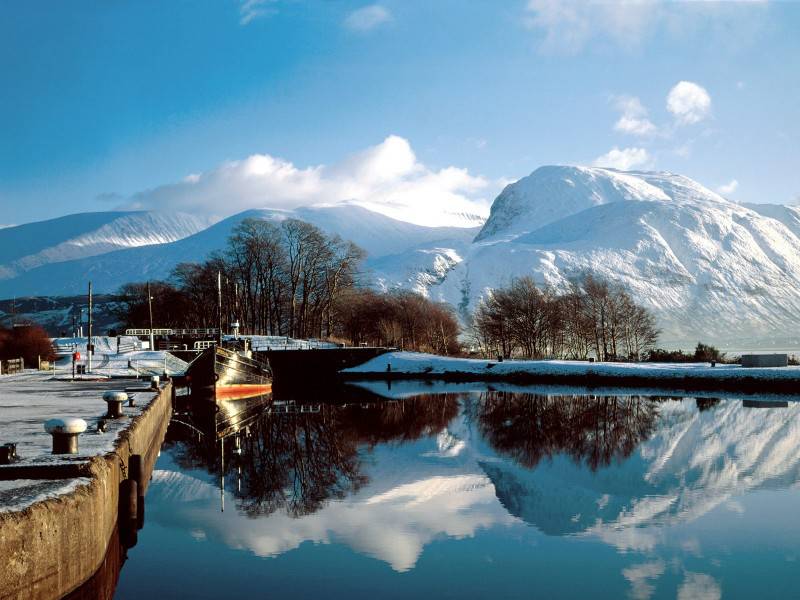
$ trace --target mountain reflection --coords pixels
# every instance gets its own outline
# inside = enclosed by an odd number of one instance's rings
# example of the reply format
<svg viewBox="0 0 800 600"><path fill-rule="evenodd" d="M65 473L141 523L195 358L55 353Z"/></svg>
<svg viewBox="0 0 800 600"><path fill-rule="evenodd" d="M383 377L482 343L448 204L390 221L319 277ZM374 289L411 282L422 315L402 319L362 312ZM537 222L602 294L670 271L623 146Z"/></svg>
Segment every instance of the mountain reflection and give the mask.
<svg viewBox="0 0 800 600"><path fill-rule="evenodd" d="M413 569L427 544L443 539L458 540L478 535L481 530L518 527L523 523L546 535L592 537L625 552L655 553L671 545L676 555L699 545L688 531L692 522L717 509L716 520L751 491L791 489L800 479L800 404L729 399L577 394L563 395L493 391L414 394L410 383L390 390L399 397L390 400L358 391L358 403L276 405L241 430L238 442L229 436L222 445L215 435L201 435L186 425L172 427L162 470L156 470L148 508L151 518L180 526L203 538L265 556L277 556L309 542L344 544L356 551L386 562L397 572ZM238 509L219 513L221 499ZM637 581L638 571L630 570L625 577Z"/></svg>
<svg viewBox="0 0 800 600"><path fill-rule="evenodd" d="M593 471L610 464L612 460L621 460L630 456L640 443L649 438L654 429L657 413L657 402L645 397L593 396L553 396L504 392L481 393L478 412L478 423L480 432L497 452L512 459L524 467L535 468L543 458L551 459L558 454L568 455L578 464L584 463Z"/></svg>

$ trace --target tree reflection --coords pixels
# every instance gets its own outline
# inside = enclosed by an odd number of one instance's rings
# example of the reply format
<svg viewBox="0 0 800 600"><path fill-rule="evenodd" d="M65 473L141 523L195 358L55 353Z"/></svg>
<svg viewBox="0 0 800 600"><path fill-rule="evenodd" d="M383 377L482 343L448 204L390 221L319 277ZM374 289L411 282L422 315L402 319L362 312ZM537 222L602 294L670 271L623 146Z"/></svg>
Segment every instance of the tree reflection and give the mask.
<svg viewBox="0 0 800 600"><path fill-rule="evenodd" d="M242 477L244 484L238 495L241 509L249 515L269 514L281 508L293 517L316 512L329 498L340 498L358 489L366 480L361 471L361 463L357 451L357 440L342 434L342 420L340 412L332 407L325 407L319 414L270 414L255 424L243 445Z"/></svg>
<svg viewBox="0 0 800 600"><path fill-rule="evenodd" d="M652 399L635 396L628 397L608 396L553 396L499 392L491 392L482 395L478 408L478 425L481 432L496 451L509 457L525 467L534 468L544 458L550 459L557 454L566 454L579 464L584 463L593 470L629 456L639 444L653 433L658 406Z"/></svg>
<svg viewBox="0 0 800 600"><path fill-rule="evenodd" d="M281 510L294 517L310 514L320 509L326 502L355 492L369 480L363 472L363 453L382 443L405 443L438 433L459 413L460 394L422 395L403 401L379 401L341 405L319 404L290 404L290 410L274 410L251 423L236 436L227 438L223 446L210 434L201 434L178 423L167 436L173 442L172 453L174 460L184 468L202 467L218 477L224 468L225 490L232 490L240 510L251 516L266 515Z"/></svg>

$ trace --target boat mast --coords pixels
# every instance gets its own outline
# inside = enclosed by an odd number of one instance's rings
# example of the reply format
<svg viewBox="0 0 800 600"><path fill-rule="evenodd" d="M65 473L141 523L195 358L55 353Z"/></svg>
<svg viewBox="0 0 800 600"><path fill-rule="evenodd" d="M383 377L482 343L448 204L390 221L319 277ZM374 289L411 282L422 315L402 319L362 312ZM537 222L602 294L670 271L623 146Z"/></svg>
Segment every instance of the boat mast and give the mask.
<svg viewBox="0 0 800 600"><path fill-rule="evenodd" d="M217 283L218 299L218 344L221 348L223 339L222 318L222 297L221 274L221 270L218 270L218 279Z"/></svg>

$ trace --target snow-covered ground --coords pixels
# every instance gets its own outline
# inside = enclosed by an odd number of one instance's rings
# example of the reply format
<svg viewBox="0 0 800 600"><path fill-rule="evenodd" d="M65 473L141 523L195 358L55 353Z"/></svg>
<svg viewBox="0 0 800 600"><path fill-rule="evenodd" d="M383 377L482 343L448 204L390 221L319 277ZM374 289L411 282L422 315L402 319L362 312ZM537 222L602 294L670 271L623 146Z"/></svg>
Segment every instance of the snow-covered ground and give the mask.
<svg viewBox="0 0 800 600"><path fill-rule="evenodd" d="M131 419L140 414L156 397L156 393L135 380L123 381L63 381L53 378L50 372L26 371L19 374L0 377L0 444L16 443L20 466L72 464L86 462L92 457L111 452L120 433L130 425ZM32 480L18 479L0 482L0 512L21 510L35 502L73 491L79 486L90 482L86 477L56 480ZM79 452L75 455L52 455L52 437L44 429L45 420L56 418L81 418L87 422L87 430L79 436ZM136 406L130 407L125 403L123 409L125 417L118 419L104 419L107 406L101 395L108 390L123 390L127 387L138 387L141 391L131 391ZM106 431L98 431L99 420L105 421Z"/></svg>
<svg viewBox="0 0 800 600"><path fill-rule="evenodd" d="M391 373L396 374L416 374L423 376L465 374L490 377L524 375L549 376L603 376L624 378L628 377L645 378L662 381L667 380L681 381L712 378L717 380L748 378L776 381L800 381L800 367L764 368L744 368L737 365L719 365L712 367L707 363L613 363L553 360L506 360L502 362L486 360L446 357L429 354L400 351L387 353L376 357L361 365L343 370L343 373L371 375Z"/></svg>
<svg viewBox="0 0 800 600"><path fill-rule="evenodd" d="M336 348L336 344L319 340L309 339L310 340L292 338L285 336L245 335L235 336L228 335L224 336L224 341L234 341L238 339L246 339L250 341L251 349L258 351L277 350L294 350L307 349Z"/></svg>
<svg viewBox="0 0 800 600"><path fill-rule="evenodd" d="M86 381L73 382L54 379L49 372L27 371L20 374L0 377L0 443L16 442L21 464L52 464L78 461L111 451L118 435L130 422L131 418L140 414L156 396L154 391L143 389L134 393L135 407L124 406L125 418L107 421L107 431L97 432L97 424L106 412L107 406L102 397L103 392L109 390L123 390L127 387L146 388L145 382L138 383L134 380ZM55 417L72 417L84 419L89 429L79 437L79 453L75 455L51 455L52 438L44 429L44 422Z"/></svg>
<svg viewBox="0 0 800 600"><path fill-rule="evenodd" d="M134 336L120 336L120 344L124 347L134 347L138 349L130 352L117 353L118 343L116 337L93 336L95 351L92 363L91 375L105 377L148 377L152 375L162 375L166 372L170 376L184 373L188 363L165 351L153 351L141 350L141 342ZM53 338L53 343L61 357L57 362L53 375L58 378L72 378L72 369L71 354L76 351L80 353L81 359L75 365L87 365L87 337L76 338Z"/></svg>
<svg viewBox="0 0 800 600"><path fill-rule="evenodd" d="M80 486L89 484L91 479L84 477L70 479L50 480L22 480L0 481L0 513L22 510L35 503L72 492Z"/></svg>

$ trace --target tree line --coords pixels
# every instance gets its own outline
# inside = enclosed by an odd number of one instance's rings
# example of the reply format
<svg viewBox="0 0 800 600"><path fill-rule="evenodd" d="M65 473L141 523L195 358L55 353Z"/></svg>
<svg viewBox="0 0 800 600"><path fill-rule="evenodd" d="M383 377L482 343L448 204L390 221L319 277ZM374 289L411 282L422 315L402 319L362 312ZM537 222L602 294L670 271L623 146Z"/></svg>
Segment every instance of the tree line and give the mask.
<svg viewBox="0 0 800 600"><path fill-rule="evenodd" d="M484 353L531 358L554 358L585 359L591 355L600 360L630 359L639 361L654 348L659 334L653 315L646 309L636 304L625 289L589 274L585 274L572 281L568 290L561 294L551 288L537 286L531 277L523 277L513 280L509 286L495 289L478 305L473 318L473 330L475 341Z"/></svg>
<svg viewBox="0 0 800 600"><path fill-rule="evenodd" d="M150 282L154 326L172 328L216 328L220 322L218 306L218 275L221 279L222 329L229 332L235 320L243 334L335 339L353 345L381 345L442 354L459 354L461 329L453 308L409 291L396 290L381 294L369 288L362 270L365 253L356 244L327 234L311 224L293 218L278 222L247 218L234 228L224 249L200 263L178 263L167 281ZM585 359L592 356L599 360L629 359L640 360L655 348L658 332L653 314L635 303L626 289L589 274L576 278L565 292L537 285L531 277L516 278L508 286L495 289L479 302L468 328L480 353L510 357ZM147 283L129 283L119 291L119 317L130 327L149 327Z"/></svg>
<svg viewBox="0 0 800 600"><path fill-rule="evenodd" d="M364 344L397 346L405 349L450 354L458 352L459 323L450 308L413 293L400 291L378 294L365 287L361 267L366 254L358 246L337 236L329 236L314 225L295 219L286 219L278 224L260 219L245 219L232 231L224 250L199 263L182 263L176 266L168 281L149 282L154 326L170 328L216 328L220 321L218 306L218 275L221 279L222 329L229 332L233 321L239 322L241 333L302 338L333 338L355 345ZM119 317L130 327L149 327L148 283L129 283L121 288L119 296Z"/></svg>

